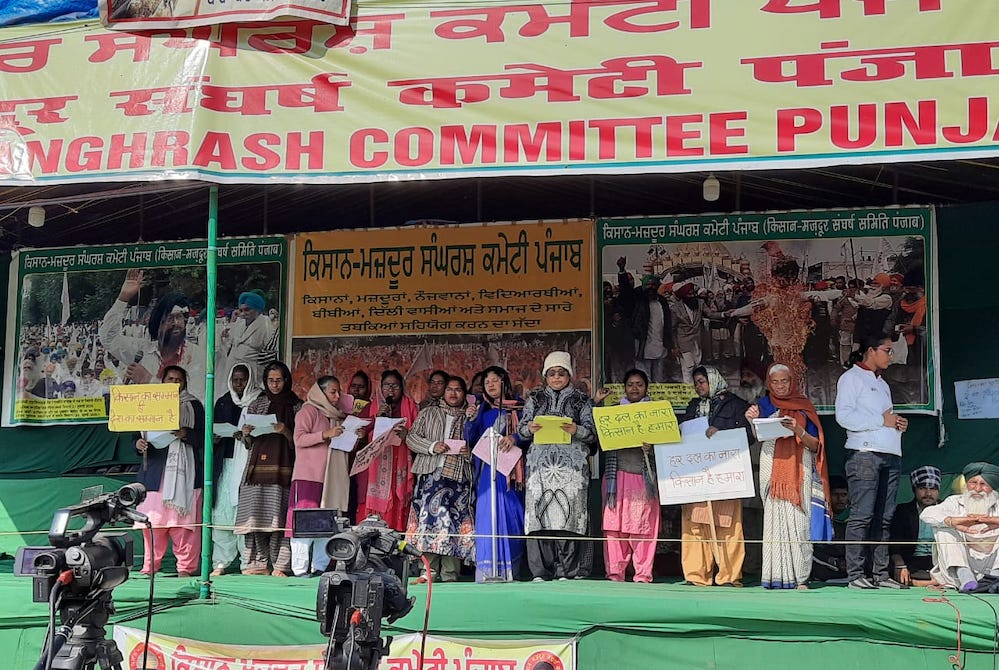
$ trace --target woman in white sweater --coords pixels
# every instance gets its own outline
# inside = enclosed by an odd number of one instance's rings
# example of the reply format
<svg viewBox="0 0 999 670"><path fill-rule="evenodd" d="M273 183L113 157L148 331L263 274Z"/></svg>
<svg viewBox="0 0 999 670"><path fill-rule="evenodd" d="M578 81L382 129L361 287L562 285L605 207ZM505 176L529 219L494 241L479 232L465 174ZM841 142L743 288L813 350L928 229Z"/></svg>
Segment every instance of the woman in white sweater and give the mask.
<svg viewBox="0 0 999 670"><path fill-rule="evenodd" d="M894 413L890 389L880 374L890 366L892 355L892 339L889 335L879 334L865 338L849 360L853 364L838 380L835 407L836 421L847 431L845 472L848 480L851 510L846 532L847 545L846 558L850 588L869 589L882 587L903 588L889 574L889 550L887 544L859 544L865 542L888 542L901 468L901 435L907 427L907 420ZM864 570L870 554L871 574Z"/></svg>

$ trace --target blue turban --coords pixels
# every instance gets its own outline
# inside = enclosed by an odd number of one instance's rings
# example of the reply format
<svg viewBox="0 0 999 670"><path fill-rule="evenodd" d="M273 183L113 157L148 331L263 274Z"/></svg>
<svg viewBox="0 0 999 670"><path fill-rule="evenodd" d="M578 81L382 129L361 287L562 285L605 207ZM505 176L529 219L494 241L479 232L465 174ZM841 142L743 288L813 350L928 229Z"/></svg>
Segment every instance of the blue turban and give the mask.
<svg viewBox="0 0 999 670"><path fill-rule="evenodd" d="M258 312L264 312L266 304L263 298L257 293L248 291L241 293L238 299L238 305L245 305Z"/></svg>

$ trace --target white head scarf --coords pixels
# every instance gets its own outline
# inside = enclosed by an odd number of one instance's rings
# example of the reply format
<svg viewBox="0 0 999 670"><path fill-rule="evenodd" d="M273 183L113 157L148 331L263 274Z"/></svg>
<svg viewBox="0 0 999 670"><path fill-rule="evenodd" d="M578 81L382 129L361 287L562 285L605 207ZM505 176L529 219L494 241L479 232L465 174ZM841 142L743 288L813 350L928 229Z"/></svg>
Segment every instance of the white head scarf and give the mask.
<svg viewBox="0 0 999 670"><path fill-rule="evenodd" d="M255 366L244 364L237 364L230 369L227 383L230 396L235 405L244 409L264 391L256 377ZM232 384L232 376L233 372L237 366L241 366L247 370L248 374L248 380L242 396L239 396L234 390Z"/></svg>

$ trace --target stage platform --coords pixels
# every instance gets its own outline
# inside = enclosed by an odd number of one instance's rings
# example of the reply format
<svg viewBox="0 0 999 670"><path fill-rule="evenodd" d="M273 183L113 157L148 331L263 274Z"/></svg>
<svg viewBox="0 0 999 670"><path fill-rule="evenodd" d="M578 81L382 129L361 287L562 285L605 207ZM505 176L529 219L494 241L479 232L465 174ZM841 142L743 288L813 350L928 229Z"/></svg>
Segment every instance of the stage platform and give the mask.
<svg viewBox="0 0 999 670"><path fill-rule="evenodd" d="M577 637L579 670L658 668L733 670L764 668L817 670L950 668L949 656L961 648L960 662L966 670L994 668L999 596L975 597L948 592L945 602L933 602L943 594L922 588L905 591L852 591L836 586L820 586L808 591L770 592L757 588L698 588L671 583L639 584L584 580L565 582L497 584L452 583L434 586L430 624L431 632L452 637L485 638ZM316 579L231 576L215 579L210 600L198 600L198 580L159 576L156 580L154 632L214 642L285 645L323 643L315 618ZM30 603L30 582L8 574L0 574L0 668L30 668L36 660L45 625L46 605ZM117 612L112 621L143 628L149 580L138 574L114 591ZM417 597L417 606L410 615L389 628L391 632L418 632L422 627L427 588L413 585L409 592Z"/></svg>

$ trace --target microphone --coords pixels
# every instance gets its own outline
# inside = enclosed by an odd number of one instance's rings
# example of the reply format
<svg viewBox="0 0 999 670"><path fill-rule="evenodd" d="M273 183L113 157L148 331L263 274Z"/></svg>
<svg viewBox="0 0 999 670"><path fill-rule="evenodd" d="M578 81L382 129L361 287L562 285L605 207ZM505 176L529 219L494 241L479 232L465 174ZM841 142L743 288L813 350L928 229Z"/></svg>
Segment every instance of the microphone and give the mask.
<svg viewBox="0 0 999 670"><path fill-rule="evenodd" d="M134 364L140 364L144 357L144 353L142 350L138 350L135 354L134 359ZM127 376L123 383L128 384L132 383L132 379Z"/></svg>

